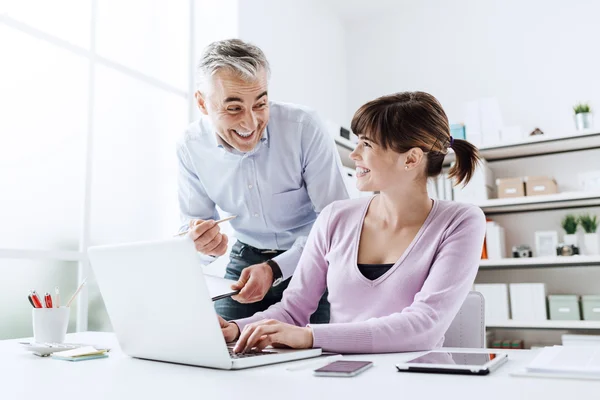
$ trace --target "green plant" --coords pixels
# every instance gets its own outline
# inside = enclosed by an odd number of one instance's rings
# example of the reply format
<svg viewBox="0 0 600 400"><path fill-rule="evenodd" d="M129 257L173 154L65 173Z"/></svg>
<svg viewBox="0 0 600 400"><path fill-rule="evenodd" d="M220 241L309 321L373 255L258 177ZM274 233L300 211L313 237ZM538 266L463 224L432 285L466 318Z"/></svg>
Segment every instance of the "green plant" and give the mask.
<svg viewBox="0 0 600 400"><path fill-rule="evenodd" d="M580 216L579 221L581 225L586 233L595 233L597 230L598 224L597 217L596 215L592 216L588 214L583 214L585 215Z"/></svg>
<svg viewBox="0 0 600 400"><path fill-rule="evenodd" d="M571 214L567 214L564 218L561 223L561 224L563 228L567 234L575 234L576 232L579 221L578 218Z"/></svg>
<svg viewBox="0 0 600 400"><path fill-rule="evenodd" d="M573 107L575 114L586 113L592 112L590 107L589 104L583 103L579 103Z"/></svg>

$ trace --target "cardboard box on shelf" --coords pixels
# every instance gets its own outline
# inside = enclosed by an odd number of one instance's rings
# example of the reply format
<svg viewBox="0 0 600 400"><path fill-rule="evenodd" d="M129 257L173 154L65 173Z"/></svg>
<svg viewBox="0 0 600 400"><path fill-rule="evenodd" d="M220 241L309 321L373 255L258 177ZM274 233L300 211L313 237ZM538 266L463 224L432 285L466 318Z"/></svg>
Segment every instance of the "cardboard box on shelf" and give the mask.
<svg viewBox="0 0 600 400"><path fill-rule="evenodd" d="M520 177L515 178L508 178L496 179L496 183L498 195L498 198L508 198L521 197L525 196L525 189L524 178Z"/></svg>
<svg viewBox="0 0 600 400"><path fill-rule="evenodd" d="M533 177L527 176L524 177L525 185L525 192L526 196L530 196L552 194L558 193L557 185L554 179L549 177Z"/></svg>

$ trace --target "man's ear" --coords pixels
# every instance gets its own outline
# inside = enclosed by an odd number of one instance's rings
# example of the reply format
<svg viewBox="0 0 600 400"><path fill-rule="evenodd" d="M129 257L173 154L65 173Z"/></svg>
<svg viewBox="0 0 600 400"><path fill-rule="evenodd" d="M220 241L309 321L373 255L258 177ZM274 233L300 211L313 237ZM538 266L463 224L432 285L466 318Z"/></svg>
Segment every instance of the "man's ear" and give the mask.
<svg viewBox="0 0 600 400"><path fill-rule="evenodd" d="M208 113L206 107L205 97L200 91L196 91L194 95L197 103L197 105L200 110L202 114L207 115Z"/></svg>

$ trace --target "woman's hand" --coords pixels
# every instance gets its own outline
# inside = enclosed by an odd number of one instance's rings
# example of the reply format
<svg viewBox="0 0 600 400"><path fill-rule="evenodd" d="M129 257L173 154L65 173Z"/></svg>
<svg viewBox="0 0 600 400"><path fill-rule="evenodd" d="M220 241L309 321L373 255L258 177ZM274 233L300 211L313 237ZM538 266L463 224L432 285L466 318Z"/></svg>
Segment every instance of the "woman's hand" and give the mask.
<svg viewBox="0 0 600 400"><path fill-rule="evenodd" d="M234 348L234 353L240 353L248 351L255 347L261 350L270 345L277 347L289 347L295 349L303 349L312 348L313 344L313 335L311 327L299 327L274 320L263 320L246 326L240 336Z"/></svg>
<svg viewBox="0 0 600 400"><path fill-rule="evenodd" d="M228 322L224 320L221 316L217 315L224 338L227 343L235 341L239 336L240 333L238 325L232 322Z"/></svg>

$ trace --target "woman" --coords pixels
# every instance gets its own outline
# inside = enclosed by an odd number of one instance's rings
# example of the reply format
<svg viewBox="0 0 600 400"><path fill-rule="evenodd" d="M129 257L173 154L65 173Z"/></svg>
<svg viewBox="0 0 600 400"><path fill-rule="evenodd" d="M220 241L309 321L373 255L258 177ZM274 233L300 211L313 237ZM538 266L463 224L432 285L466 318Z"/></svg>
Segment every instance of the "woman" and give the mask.
<svg viewBox="0 0 600 400"><path fill-rule="evenodd" d="M251 317L230 322L220 321L226 341L238 340L234 352L241 352L270 345L297 348L319 347L326 351L345 353L375 353L426 350L441 346L444 335L470 290L477 272L485 231L485 217L480 209L472 205L429 199L426 186L427 178L440 174L445 154L451 147L457 156L449 175L459 184L470 180L479 159L478 150L471 143L450 137L448 119L439 102L431 95L421 92L405 92L379 98L364 105L355 113L351 127L360 140L350 157L356 162L357 188L363 191L379 191L376 196L335 202L321 212L312 230L293 278L281 302ZM316 310L320 298L327 288L331 307L329 324L308 324L310 315Z"/></svg>

